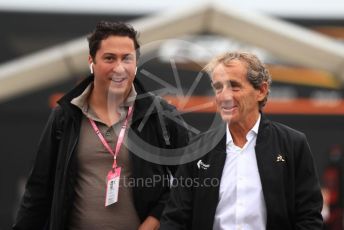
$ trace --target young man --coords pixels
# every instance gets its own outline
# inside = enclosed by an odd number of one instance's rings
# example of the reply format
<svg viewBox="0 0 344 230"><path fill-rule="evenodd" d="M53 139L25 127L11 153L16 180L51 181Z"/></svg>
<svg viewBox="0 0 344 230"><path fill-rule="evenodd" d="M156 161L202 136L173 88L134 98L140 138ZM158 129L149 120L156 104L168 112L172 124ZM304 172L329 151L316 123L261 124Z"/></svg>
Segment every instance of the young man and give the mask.
<svg viewBox="0 0 344 230"><path fill-rule="evenodd" d="M145 92L138 82L134 81L140 52L136 31L129 25L122 23L100 22L93 33L88 37L89 45L89 60L91 75L84 81L62 98L50 117L41 139L34 166L26 186L26 190L13 229L69 229L73 230L82 229L132 229L149 230L158 229L160 216L169 193L168 185L160 179L169 177L168 168L162 165L153 163L140 157L140 148L129 148L134 136L146 143L161 149L185 146L188 140L187 130L166 118L163 128L159 118L158 110L154 109L147 113L153 102L158 103L162 109L174 113L175 108L156 96ZM163 130L167 131L170 143L166 144Z"/></svg>
<svg viewBox="0 0 344 230"><path fill-rule="evenodd" d="M267 101L271 81L271 77L268 71L255 55L246 53L234 52L224 54L217 57L208 64L206 68L210 73L216 101L219 113L226 124L222 127L225 134L216 147L203 157L184 166L180 166L176 178L188 179L189 184L183 184L181 180L171 192L171 196L161 220L161 230L199 229L206 230L210 229L219 230L231 229L254 230L322 230L322 197L313 158L304 134L281 124L269 120L262 114L262 109ZM198 138L209 143L217 130L207 132ZM190 180L194 182L194 186L190 186Z"/></svg>

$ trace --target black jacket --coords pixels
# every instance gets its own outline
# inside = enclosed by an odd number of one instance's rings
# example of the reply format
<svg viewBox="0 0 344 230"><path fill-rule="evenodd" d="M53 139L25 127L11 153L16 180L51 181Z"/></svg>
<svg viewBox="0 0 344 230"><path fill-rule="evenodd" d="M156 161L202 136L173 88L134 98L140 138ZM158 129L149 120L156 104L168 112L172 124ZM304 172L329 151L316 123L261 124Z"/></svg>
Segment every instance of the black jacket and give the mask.
<svg viewBox="0 0 344 230"><path fill-rule="evenodd" d="M322 196L314 162L305 135L286 126L270 121L262 115L255 148L258 166L267 212L267 230L322 230ZM179 167L176 178L192 178L195 186L187 186L191 184L175 183L176 187L172 188L171 195L161 219L161 230L189 230L194 229L211 230L213 225L215 213L219 199L219 189L220 183L214 183L220 181L226 158L226 134L215 148L201 158L202 162L210 167L204 168L197 166L198 160ZM198 138L208 141L213 139L218 130L204 134ZM283 157L284 161L278 160L279 155Z"/></svg>
<svg viewBox="0 0 344 230"><path fill-rule="evenodd" d="M33 169L26 185L26 189L21 203L13 229L29 229L36 230L43 229L60 230L65 229L68 222L69 211L73 203L75 176L78 169L75 153L80 131L82 113L80 109L70 103L72 99L80 95L94 78L90 76L62 98L50 116L41 138ZM137 137L145 143L161 148L173 149L187 144L189 136L186 129L169 119L164 119L166 128L164 133L155 107L147 117L146 113L154 101L158 103L164 111L175 111L174 107L168 104L162 99L144 91L142 86L135 80L135 88L138 94L135 103L131 126L128 133L128 141L133 136ZM133 199L138 215L142 221L149 215L159 219L169 194L168 183L163 181L148 187L133 187ZM155 176L168 177L168 170L166 166L149 162L134 154L129 148L129 155L132 161L133 171L133 178L151 178ZM144 118L145 124L138 132L138 126ZM165 138L167 134L171 144L167 146ZM147 151L147 145L142 147Z"/></svg>

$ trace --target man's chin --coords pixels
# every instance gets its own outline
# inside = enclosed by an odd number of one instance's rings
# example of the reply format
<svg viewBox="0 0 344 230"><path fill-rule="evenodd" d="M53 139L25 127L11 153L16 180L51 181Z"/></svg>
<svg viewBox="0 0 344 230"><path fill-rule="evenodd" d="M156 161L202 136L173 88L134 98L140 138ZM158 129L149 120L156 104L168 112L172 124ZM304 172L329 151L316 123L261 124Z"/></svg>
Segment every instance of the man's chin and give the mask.
<svg viewBox="0 0 344 230"><path fill-rule="evenodd" d="M226 113L221 113L221 116L222 120L226 122L226 123L235 122L235 115Z"/></svg>
<svg viewBox="0 0 344 230"><path fill-rule="evenodd" d="M232 120L232 115L224 114L221 113L221 116L222 120L228 123Z"/></svg>

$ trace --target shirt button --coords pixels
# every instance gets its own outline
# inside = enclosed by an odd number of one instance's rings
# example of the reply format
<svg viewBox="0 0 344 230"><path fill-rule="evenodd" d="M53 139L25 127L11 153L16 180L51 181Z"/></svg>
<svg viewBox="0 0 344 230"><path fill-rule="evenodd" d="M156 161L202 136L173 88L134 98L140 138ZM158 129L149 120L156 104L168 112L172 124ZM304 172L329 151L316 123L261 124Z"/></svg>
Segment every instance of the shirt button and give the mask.
<svg viewBox="0 0 344 230"><path fill-rule="evenodd" d="M106 136L110 136L110 132L108 130L105 134Z"/></svg>

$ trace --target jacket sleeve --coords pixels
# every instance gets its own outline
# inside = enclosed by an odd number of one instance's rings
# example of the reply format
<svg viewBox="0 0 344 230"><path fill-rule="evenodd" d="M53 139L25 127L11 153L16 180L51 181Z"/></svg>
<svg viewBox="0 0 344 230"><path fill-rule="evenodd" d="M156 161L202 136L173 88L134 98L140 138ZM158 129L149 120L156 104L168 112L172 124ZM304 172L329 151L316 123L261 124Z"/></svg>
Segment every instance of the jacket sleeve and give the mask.
<svg viewBox="0 0 344 230"><path fill-rule="evenodd" d="M298 148L297 152L295 178L296 182L295 193L295 218L296 222L295 225L297 230L322 230L323 221L321 213L323 202L320 186L316 169L314 160L311 153L310 148L304 135L302 135L302 140L297 148Z"/></svg>
<svg viewBox="0 0 344 230"><path fill-rule="evenodd" d="M171 139L171 148L174 149L183 148L185 149L189 143L192 136L191 132L188 130L186 122L184 120L178 112L179 111L175 111L176 115L174 121L171 121L169 125L170 127L169 131ZM174 176L177 170L178 166L179 165L173 165L168 167L172 175Z"/></svg>
<svg viewBox="0 0 344 230"><path fill-rule="evenodd" d="M171 113L174 114L173 119L167 118L166 119L168 130L167 135L171 144L166 148L175 149L186 147L189 142L191 135L187 128L184 125L186 124L176 109L172 109ZM170 193L170 189L166 186L164 192L159 200L158 204L150 211L149 215L154 217L160 219L162 212L169 197ZM174 176L178 167L177 165L171 165L169 166L163 166L166 170L170 176Z"/></svg>
<svg viewBox="0 0 344 230"><path fill-rule="evenodd" d="M43 229L48 223L52 198L53 187L54 179L53 181L54 176L59 140L61 134L57 129L57 127L62 120L57 118L61 111L59 107L53 110L44 129L40 139L38 149L36 153L35 161L29 177L26 184L25 192L22 198L20 206L13 227L14 230L34 229L36 230Z"/></svg>
<svg viewBox="0 0 344 230"><path fill-rule="evenodd" d="M188 163L179 167L172 185L171 193L161 218L160 230L187 230L191 229L192 216L193 192L193 186L189 182L185 184L185 180L188 179L193 178L192 173L192 163Z"/></svg>

